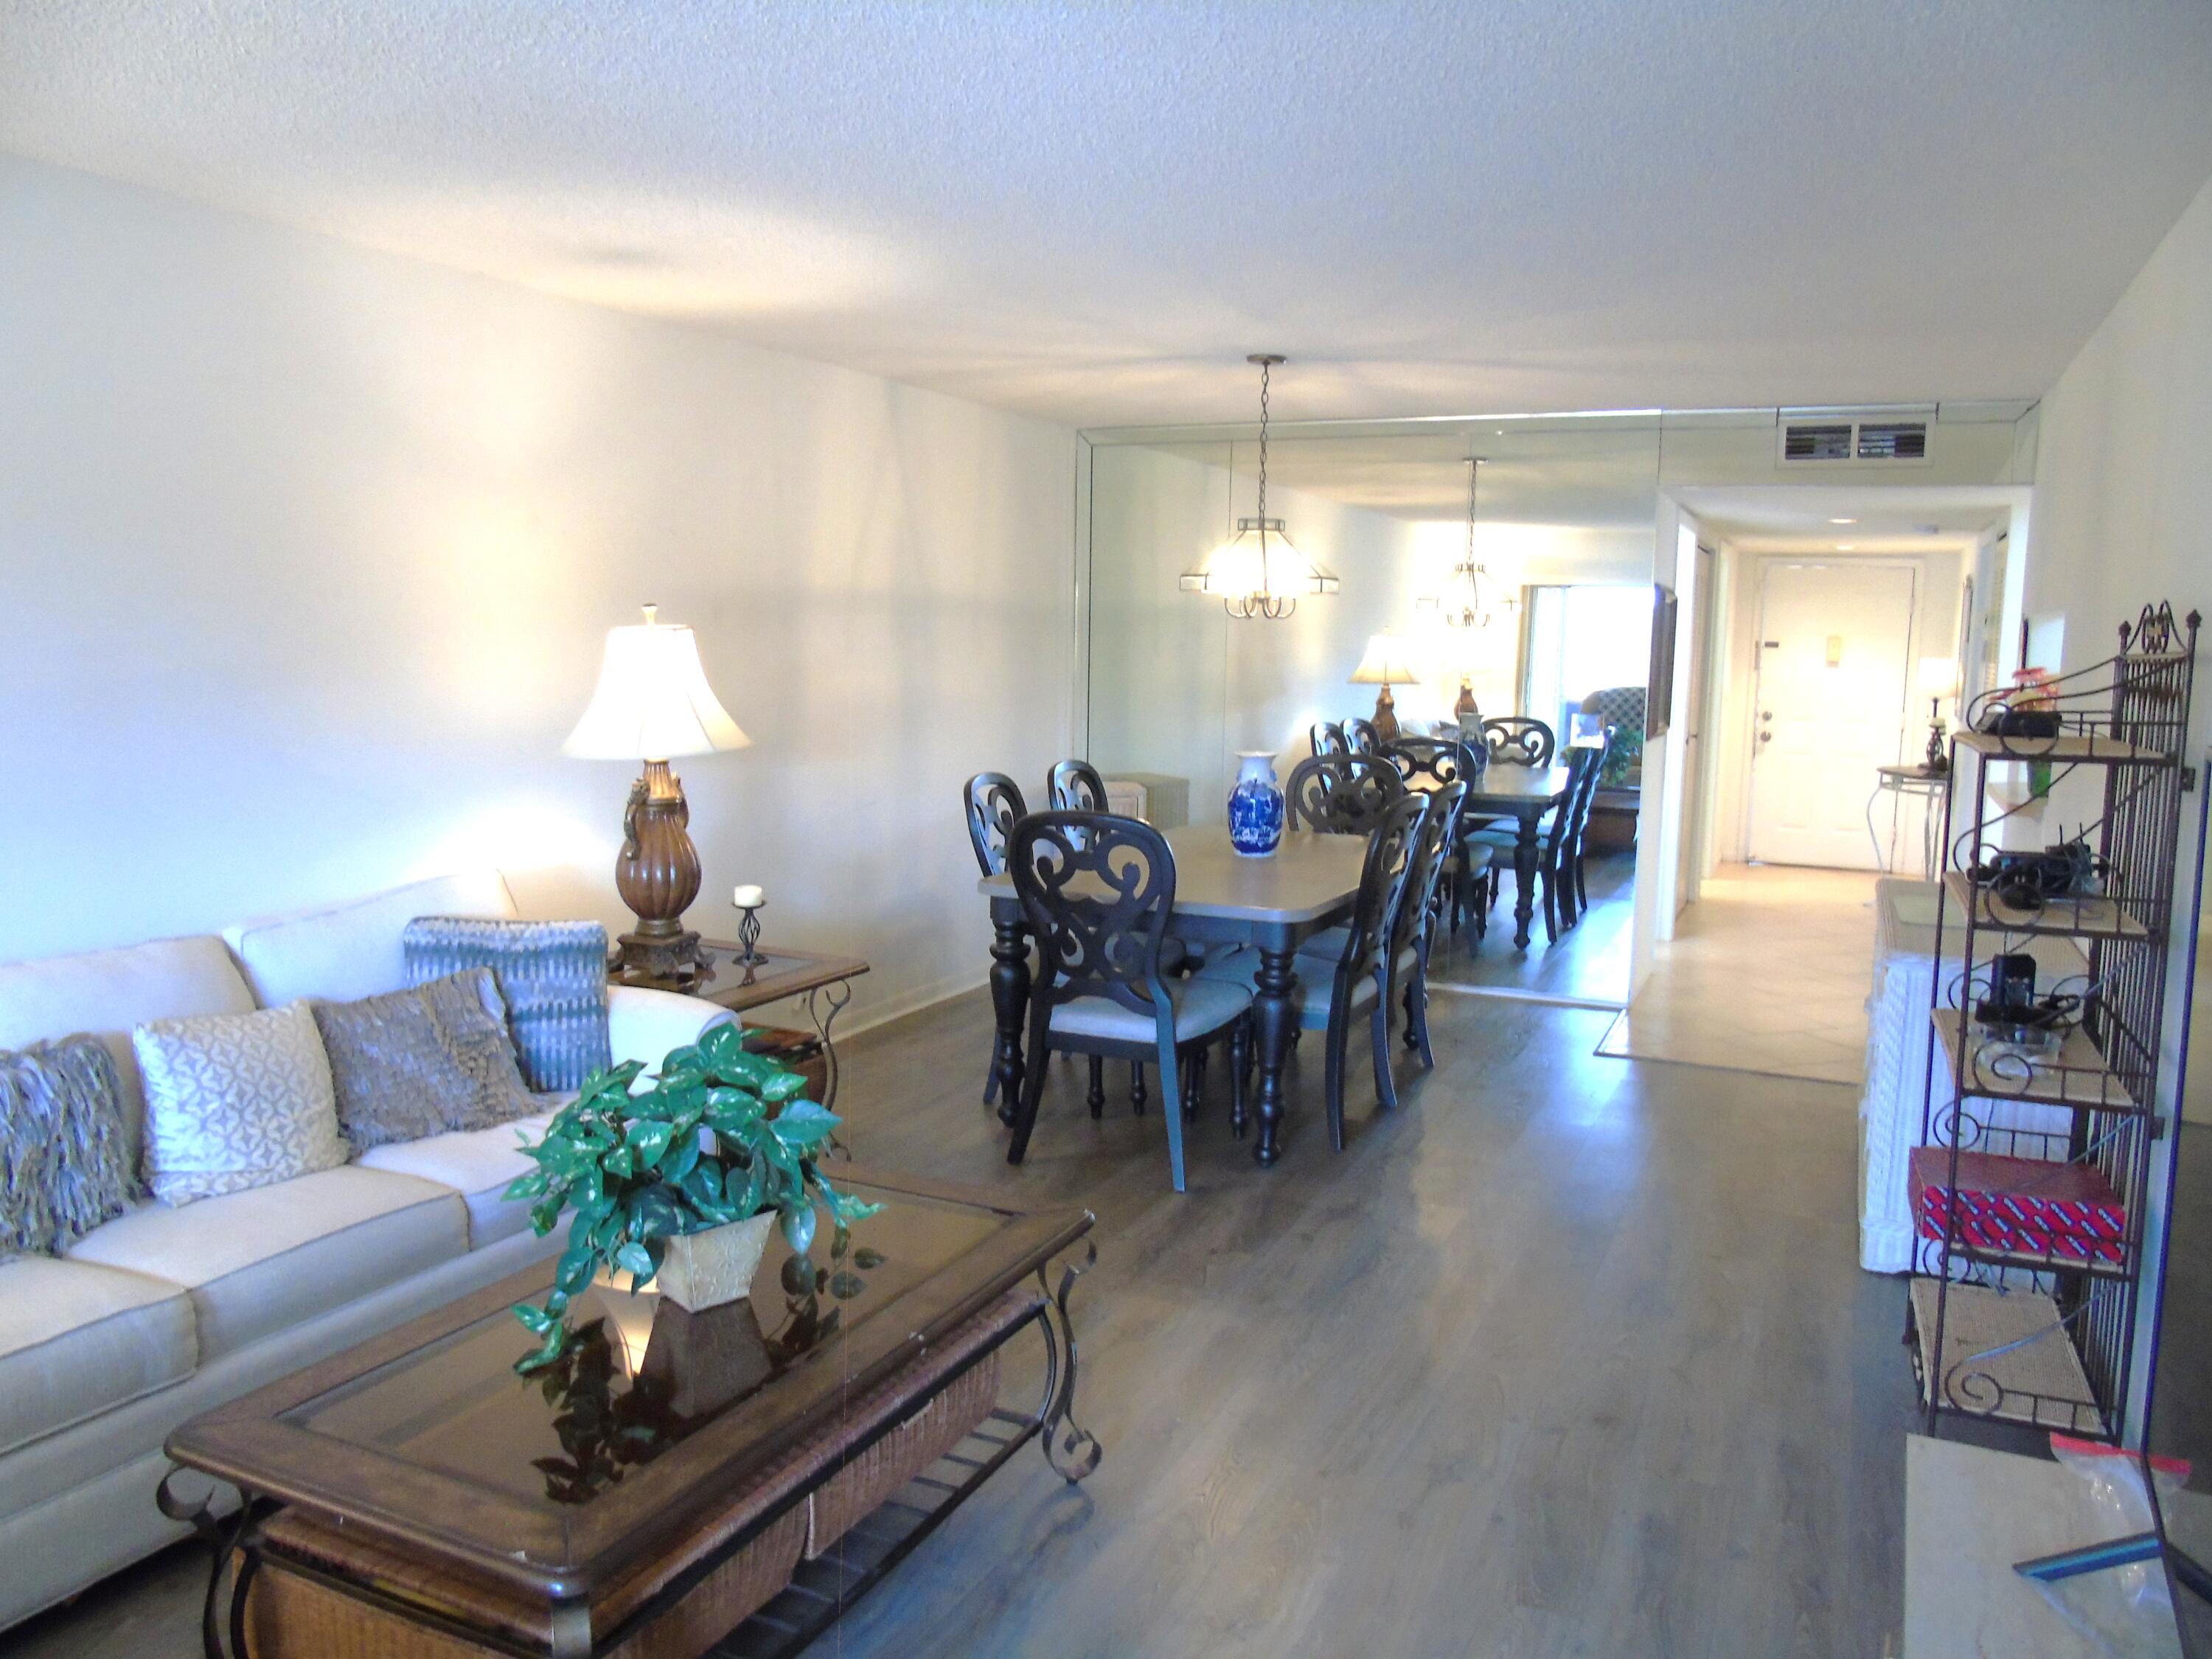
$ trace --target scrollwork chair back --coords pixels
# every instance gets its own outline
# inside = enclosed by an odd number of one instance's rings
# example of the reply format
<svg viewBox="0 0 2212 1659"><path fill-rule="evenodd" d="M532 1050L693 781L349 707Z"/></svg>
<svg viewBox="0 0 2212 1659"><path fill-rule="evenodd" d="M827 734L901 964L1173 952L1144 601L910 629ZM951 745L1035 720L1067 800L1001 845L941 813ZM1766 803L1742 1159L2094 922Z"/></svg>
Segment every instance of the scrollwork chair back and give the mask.
<svg viewBox="0 0 2212 1659"><path fill-rule="evenodd" d="M1365 719L1355 717L1344 722L1342 727L1351 752L1357 754L1374 754L1379 751L1381 745L1379 733L1372 722Z"/></svg>
<svg viewBox="0 0 2212 1659"><path fill-rule="evenodd" d="M963 789L963 805L971 845L982 874L988 878L1003 870L1013 827L1027 811L1021 792L1013 780L1004 774L986 771L969 779Z"/></svg>
<svg viewBox="0 0 2212 1659"><path fill-rule="evenodd" d="M1389 806L1407 793L1397 768L1382 756L1356 754L1310 757L1294 767L1285 791L1291 825L1342 834L1365 834L1376 826Z"/></svg>
<svg viewBox="0 0 2212 1659"><path fill-rule="evenodd" d="M1341 724L1331 721L1316 721L1310 726L1310 743L1312 755L1317 757L1350 753L1350 745Z"/></svg>
<svg viewBox="0 0 2212 1659"><path fill-rule="evenodd" d="M1056 810L1029 815L1017 822L1008 845L1008 870L1038 948L1040 966L1032 996L1041 1009L1085 996L1105 996L1135 1012L1173 1018L1173 1006L1160 972L1161 951L1176 892L1176 869L1171 852L1160 832L1136 819L1109 814Z"/></svg>
<svg viewBox="0 0 2212 1659"><path fill-rule="evenodd" d="M1053 810L1103 813L1109 811L1106 787L1101 774L1085 760L1068 759L1054 765L1048 779L1049 800Z"/></svg>
<svg viewBox="0 0 2212 1659"><path fill-rule="evenodd" d="M1504 716L1485 720L1483 727L1491 760L1531 768L1550 766L1558 750L1553 730L1543 720L1524 716Z"/></svg>

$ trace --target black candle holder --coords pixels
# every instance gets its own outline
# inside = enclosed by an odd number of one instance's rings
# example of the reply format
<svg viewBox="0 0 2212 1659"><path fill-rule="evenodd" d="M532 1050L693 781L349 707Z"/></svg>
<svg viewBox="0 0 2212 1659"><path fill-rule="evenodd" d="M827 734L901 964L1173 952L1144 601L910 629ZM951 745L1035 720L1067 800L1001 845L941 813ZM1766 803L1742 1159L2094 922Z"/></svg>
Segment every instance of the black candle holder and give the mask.
<svg viewBox="0 0 2212 1659"><path fill-rule="evenodd" d="M737 958L738 964L747 969L757 968L766 960L758 949L761 925L758 913L765 906L763 902L758 904L740 907L741 918L738 927L739 954Z"/></svg>

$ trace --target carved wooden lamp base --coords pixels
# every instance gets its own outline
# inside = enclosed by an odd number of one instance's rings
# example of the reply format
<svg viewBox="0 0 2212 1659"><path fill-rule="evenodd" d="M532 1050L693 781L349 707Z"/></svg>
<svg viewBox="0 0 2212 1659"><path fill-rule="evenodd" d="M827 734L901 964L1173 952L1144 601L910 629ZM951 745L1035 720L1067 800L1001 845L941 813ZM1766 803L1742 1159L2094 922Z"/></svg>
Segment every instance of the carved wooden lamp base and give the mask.
<svg viewBox="0 0 2212 1659"><path fill-rule="evenodd" d="M1402 733L1395 713L1395 702L1389 685L1385 683L1379 690L1372 720L1378 741L1385 744L1395 742Z"/></svg>
<svg viewBox="0 0 2212 1659"><path fill-rule="evenodd" d="M633 785L624 817L625 839L615 868L617 890L638 918L638 927L618 936L609 976L623 984L680 991L691 991L714 976L711 956L702 950L699 933L683 927L683 915L700 890L702 872L688 830L688 807L679 782L665 761L647 760L642 776Z"/></svg>

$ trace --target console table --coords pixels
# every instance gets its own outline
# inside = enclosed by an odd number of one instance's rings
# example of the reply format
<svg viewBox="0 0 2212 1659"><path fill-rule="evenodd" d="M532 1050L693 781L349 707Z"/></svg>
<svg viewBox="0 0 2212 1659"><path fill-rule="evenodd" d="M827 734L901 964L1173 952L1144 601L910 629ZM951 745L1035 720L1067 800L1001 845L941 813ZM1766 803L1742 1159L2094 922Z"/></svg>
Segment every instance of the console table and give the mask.
<svg viewBox="0 0 2212 1659"><path fill-rule="evenodd" d="M1085 1210L1017 1211L984 1194L852 1169L843 1184L885 1207L810 1259L792 1257L778 1231L748 1300L697 1313L600 1281L574 1298L570 1353L527 1378L511 1369L532 1344L509 1305L544 1295L555 1269L550 1260L182 1425L167 1443L174 1463L234 1487L242 1500L227 1523L161 1483L163 1511L193 1524L216 1547L202 1628L209 1659L472 1659L511 1654L554 1659L758 1659L793 1653L834 1621L1023 1446L1037 1438L1054 1468L1073 1484L1091 1473L1101 1450L1072 1416L1076 1364L1068 1292L1095 1257ZM1000 1350L1030 1328L1042 1338L1045 1381L1034 1406L1000 1404Z"/></svg>

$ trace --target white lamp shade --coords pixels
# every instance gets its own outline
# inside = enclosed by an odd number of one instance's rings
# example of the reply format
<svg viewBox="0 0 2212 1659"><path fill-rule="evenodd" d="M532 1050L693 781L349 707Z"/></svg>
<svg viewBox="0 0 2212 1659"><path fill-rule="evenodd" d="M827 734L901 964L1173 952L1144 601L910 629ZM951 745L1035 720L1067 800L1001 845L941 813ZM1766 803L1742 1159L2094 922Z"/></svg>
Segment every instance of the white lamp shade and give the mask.
<svg viewBox="0 0 2212 1659"><path fill-rule="evenodd" d="M1388 631L1371 635L1362 659L1351 678L1350 684L1394 685L1413 684L1419 683L1406 647L1406 641Z"/></svg>
<svg viewBox="0 0 2212 1659"><path fill-rule="evenodd" d="M563 745L564 753L581 759L660 760L746 747L750 740L723 708L706 679L694 632L689 626L647 623L613 628L607 636L599 682L588 708Z"/></svg>
<svg viewBox="0 0 2212 1659"><path fill-rule="evenodd" d="M1957 688L1959 678L1959 665L1956 659L1949 657L1927 657L1921 659L1918 672L1921 695L1939 698L1951 695Z"/></svg>

